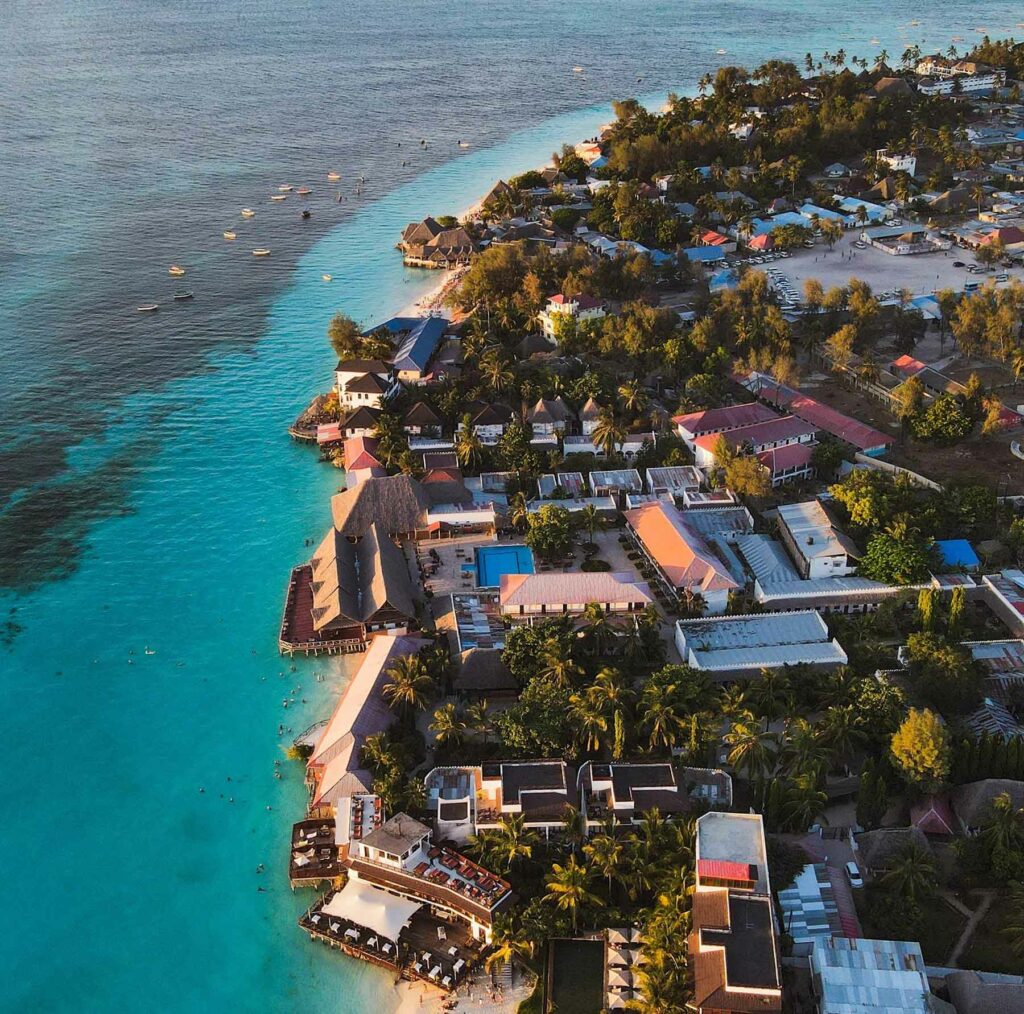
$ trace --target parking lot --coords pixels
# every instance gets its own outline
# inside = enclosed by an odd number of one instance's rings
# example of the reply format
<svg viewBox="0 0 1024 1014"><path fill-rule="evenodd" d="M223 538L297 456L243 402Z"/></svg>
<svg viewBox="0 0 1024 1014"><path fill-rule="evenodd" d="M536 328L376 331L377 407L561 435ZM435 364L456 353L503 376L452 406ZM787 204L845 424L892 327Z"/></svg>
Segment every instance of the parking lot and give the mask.
<svg viewBox="0 0 1024 1014"><path fill-rule="evenodd" d="M859 236L859 230L848 232L831 251L820 240L813 249L799 248L791 252L789 257L753 267L766 273L781 297L791 296L802 301L804 281L816 278L825 289L846 285L852 277L865 281L876 295L905 289L916 296L948 288L960 292L966 283L984 281L1002 273L1024 282L1024 269L1018 266L973 275L964 267L954 267L955 261L968 265L976 263L973 252L956 247L949 251L899 256L891 255L872 247L858 249L853 244Z"/></svg>

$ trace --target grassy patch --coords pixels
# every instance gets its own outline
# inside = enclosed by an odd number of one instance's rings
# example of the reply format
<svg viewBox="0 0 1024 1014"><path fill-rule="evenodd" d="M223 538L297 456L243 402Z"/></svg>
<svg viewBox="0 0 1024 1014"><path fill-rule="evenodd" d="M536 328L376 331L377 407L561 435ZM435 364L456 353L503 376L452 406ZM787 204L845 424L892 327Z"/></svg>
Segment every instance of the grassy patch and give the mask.
<svg viewBox="0 0 1024 1014"><path fill-rule="evenodd" d="M878 892L884 892L885 888L873 886L853 892L864 935L870 939L916 939L920 942L924 959L930 964L943 965L966 925L966 919L938 896L931 898L920 903L921 914L920 925L910 938L894 932L892 927L882 923L873 923L870 912L871 900Z"/></svg>
<svg viewBox="0 0 1024 1014"><path fill-rule="evenodd" d="M603 985L603 973L604 951L603 942L598 940L579 940L557 939L550 942L552 967L551 982L551 1000L558 1014L598 1014L604 1006Z"/></svg>
<svg viewBox="0 0 1024 1014"><path fill-rule="evenodd" d="M985 971L1020 974L1024 959L1012 953L1008 939L1000 932L1007 926L1011 911L1010 898L1001 894L994 901L985 916L976 928L970 944L959 960L960 967ZM967 904L976 905L978 900L977 896L972 896Z"/></svg>

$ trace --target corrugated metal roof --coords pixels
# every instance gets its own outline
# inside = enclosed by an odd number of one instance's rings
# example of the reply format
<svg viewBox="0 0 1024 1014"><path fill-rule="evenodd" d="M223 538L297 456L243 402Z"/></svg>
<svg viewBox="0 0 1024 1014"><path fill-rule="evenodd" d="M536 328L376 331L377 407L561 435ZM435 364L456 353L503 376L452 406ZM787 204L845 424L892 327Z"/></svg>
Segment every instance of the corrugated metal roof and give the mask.
<svg viewBox="0 0 1024 1014"><path fill-rule="evenodd" d="M707 652L731 648L757 648L788 644L807 644L828 640L828 628L821 616L814 609L788 613L762 613L695 620L679 620L677 626L685 637L687 645L696 650Z"/></svg>
<svg viewBox="0 0 1024 1014"><path fill-rule="evenodd" d="M799 575L782 545L767 535L751 534L738 537L736 544L750 569L763 588L800 581Z"/></svg>
<svg viewBox="0 0 1024 1014"><path fill-rule="evenodd" d="M802 664L833 665L845 665L848 660L846 653L835 641L823 643L797 644L749 648L725 649L705 652L693 651L690 656L697 668L707 671L729 671L741 669L757 669Z"/></svg>

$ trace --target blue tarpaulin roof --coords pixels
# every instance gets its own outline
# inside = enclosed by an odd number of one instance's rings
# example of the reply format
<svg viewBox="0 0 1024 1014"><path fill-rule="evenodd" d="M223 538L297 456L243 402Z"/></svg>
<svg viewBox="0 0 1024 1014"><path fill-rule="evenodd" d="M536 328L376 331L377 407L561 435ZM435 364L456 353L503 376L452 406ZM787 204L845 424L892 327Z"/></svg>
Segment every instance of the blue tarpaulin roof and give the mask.
<svg viewBox="0 0 1024 1014"><path fill-rule="evenodd" d="M936 544L943 562L946 566L961 566L969 569L980 566L980 560L969 542L964 539L952 539L950 540L937 540Z"/></svg>
<svg viewBox="0 0 1024 1014"><path fill-rule="evenodd" d="M685 248L682 252L690 261L698 261L707 263L719 261L725 259L725 253L716 247L706 246Z"/></svg>

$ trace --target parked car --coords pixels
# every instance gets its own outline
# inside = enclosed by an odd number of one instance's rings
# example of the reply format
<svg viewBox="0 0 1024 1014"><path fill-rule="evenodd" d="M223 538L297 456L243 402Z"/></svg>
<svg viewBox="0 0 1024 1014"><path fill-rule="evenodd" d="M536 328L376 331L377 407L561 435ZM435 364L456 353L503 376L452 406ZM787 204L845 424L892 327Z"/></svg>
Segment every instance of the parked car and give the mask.
<svg viewBox="0 0 1024 1014"><path fill-rule="evenodd" d="M863 888L864 882L861 874L857 865L854 861L849 861L844 868L852 888L857 889Z"/></svg>
<svg viewBox="0 0 1024 1014"><path fill-rule="evenodd" d="M966 266L964 261L953 261L953 268L962 268Z"/></svg>

